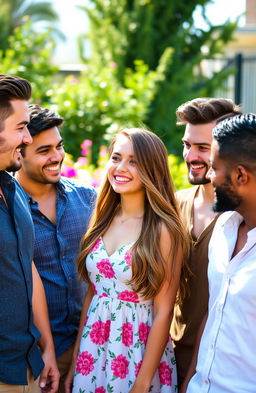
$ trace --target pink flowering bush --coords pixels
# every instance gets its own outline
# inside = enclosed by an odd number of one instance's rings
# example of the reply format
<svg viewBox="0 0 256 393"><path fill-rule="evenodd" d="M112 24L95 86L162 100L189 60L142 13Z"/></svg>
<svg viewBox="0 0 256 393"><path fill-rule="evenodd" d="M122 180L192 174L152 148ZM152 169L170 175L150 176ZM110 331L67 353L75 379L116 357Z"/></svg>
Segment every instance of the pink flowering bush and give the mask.
<svg viewBox="0 0 256 393"><path fill-rule="evenodd" d="M99 186L103 177L108 158L108 155L106 146L101 146L98 158L97 167L91 164L91 153L92 141L87 139L81 145L81 156L74 163L73 157L69 154L67 152L62 166L62 175L69 178L74 178L78 180L85 185L94 187L97 189Z"/></svg>

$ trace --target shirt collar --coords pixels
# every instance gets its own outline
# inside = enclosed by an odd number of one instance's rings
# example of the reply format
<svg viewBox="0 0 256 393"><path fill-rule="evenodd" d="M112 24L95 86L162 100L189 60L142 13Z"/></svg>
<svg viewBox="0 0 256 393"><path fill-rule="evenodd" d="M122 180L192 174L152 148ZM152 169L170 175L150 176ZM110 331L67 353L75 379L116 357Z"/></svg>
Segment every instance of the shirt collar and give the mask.
<svg viewBox="0 0 256 393"><path fill-rule="evenodd" d="M66 197L66 190L65 185L62 180L61 178L60 181L57 183L55 185L57 189L57 198L60 194L60 196L64 196L65 199ZM24 192L30 204L37 205L37 201L35 200L24 190Z"/></svg>
<svg viewBox="0 0 256 393"><path fill-rule="evenodd" d="M9 173L6 171L0 171L0 180L1 184L10 184L8 183L13 182L15 181L13 176Z"/></svg>
<svg viewBox="0 0 256 393"><path fill-rule="evenodd" d="M231 211L229 212L223 213L222 217L223 216L226 215L226 219L224 220L223 221L221 226L229 229L230 228L238 228L244 219L242 215L236 211ZM256 227L253 227L247 234L248 238L252 236L255 236L256 228Z"/></svg>

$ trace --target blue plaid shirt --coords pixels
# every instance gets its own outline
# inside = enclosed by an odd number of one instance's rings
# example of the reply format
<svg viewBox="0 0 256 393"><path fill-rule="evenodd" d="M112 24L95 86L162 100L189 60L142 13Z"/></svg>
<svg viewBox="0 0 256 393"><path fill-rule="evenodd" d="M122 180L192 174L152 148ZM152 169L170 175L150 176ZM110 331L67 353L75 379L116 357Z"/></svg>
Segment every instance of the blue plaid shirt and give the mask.
<svg viewBox="0 0 256 393"><path fill-rule="evenodd" d="M94 204L96 193L94 189L82 186L73 180L61 178L60 182L56 185L57 189L56 212L56 225L51 222L45 215L41 213L38 207L38 203L29 197L30 206L35 229L35 243L34 260L44 285L49 311L49 315L56 353L57 357L67 350L75 341L78 328L82 304L86 289L85 284L78 280L76 265L75 260L78 254L80 241L86 231L88 223Z"/></svg>

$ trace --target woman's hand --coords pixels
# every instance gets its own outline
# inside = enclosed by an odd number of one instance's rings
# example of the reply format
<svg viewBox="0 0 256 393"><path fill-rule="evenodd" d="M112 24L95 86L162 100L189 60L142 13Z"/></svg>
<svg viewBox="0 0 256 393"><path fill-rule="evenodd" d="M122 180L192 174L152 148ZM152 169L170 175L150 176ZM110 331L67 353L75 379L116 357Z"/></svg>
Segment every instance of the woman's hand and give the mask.
<svg viewBox="0 0 256 393"><path fill-rule="evenodd" d="M73 379L75 371L76 365L76 361L77 360L73 359L71 364L66 378L64 383L65 393L71 393L72 391L73 383Z"/></svg>

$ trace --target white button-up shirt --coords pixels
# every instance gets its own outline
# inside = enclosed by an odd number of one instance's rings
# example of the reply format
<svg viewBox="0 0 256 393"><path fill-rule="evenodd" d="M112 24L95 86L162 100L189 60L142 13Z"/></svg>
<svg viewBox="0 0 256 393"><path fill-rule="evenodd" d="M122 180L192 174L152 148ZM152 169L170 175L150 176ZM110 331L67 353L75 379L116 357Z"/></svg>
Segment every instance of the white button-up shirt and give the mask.
<svg viewBox="0 0 256 393"><path fill-rule="evenodd" d="M236 212L226 212L219 217L215 226L209 245L209 261L208 274L210 295L209 300L209 312L207 322L202 337L199 350L196 373L192 378L188 386L187 393L256 393L256 227L247 233L247 240L242 250L232 258L233 252L236 244L238 228L243 220L242 216Z"/></svg>

